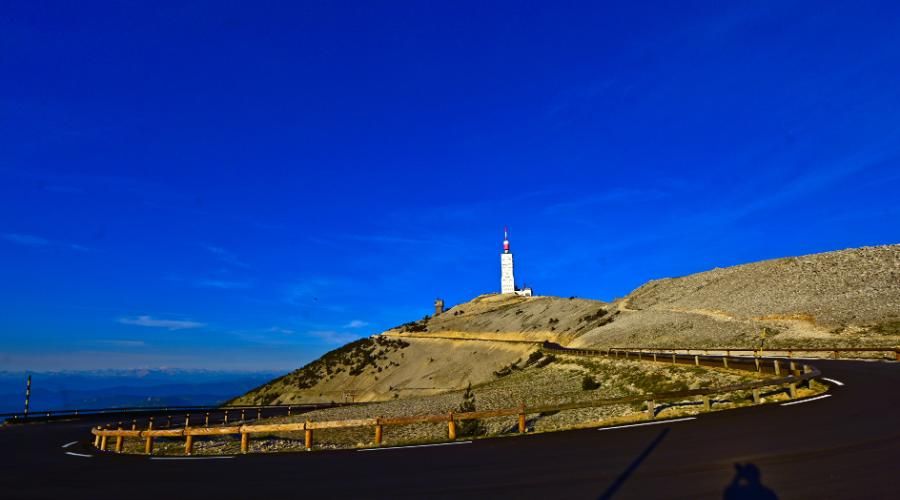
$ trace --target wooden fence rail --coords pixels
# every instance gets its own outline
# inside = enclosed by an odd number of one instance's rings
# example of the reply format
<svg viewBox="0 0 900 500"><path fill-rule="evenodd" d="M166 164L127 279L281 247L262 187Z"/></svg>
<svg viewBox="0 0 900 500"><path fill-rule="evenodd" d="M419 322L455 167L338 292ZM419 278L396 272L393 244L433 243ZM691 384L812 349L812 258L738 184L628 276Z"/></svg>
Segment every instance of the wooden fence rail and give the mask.
<svg viewBox="0 0 900 500"><path fill-rule="evenodd" d="M248 453L251 435L281 432L303 432L305 447L311 450L315 431L325 429L372 427L374 431L374 446L382 445L383 427L424 423L447 423L449 440L456 439L456 421L512 416L516 416L520 434L526 431L527 416L558 411L614 405L642 404L646 406L649 418L655 418L658 403L699 397L705 411L709 411L714 403L709 396L750 390L755 404L760 403L760 389L773 387L786 390L790 399L797 398L797 386L803 383L809 384L822 373L810 365L799 365L792 360L783 369L778 359L749 358L640 350L608 349L600 350L570 349L546 343L540 348L547 353L590 356L622 357L667 363L715 366L776 374L774 378L712 388L687 390L541 406L528 407L523 404L517 407L461 413L453 413L397 417L378 417L348 420L314 421L274 424L254 424L186 427L171 429L152 429L152 423L144 430L99 427L92 429L95 446L105 451L110 437L116 437L116 452L122 452L122 443L125 438L143 439L145 443L144 453L152 454L154 437L184 437L185 443L184 454L193 454L193 436L241 436L241 453Z"/></svg>

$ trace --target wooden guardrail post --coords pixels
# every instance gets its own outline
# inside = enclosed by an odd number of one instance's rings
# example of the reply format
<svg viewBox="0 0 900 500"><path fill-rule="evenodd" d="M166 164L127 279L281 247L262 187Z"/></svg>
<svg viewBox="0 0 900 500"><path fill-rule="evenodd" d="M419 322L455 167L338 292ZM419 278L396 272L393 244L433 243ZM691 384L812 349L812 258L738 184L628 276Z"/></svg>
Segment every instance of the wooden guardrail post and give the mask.
<svg viewBox="0 0 900 500"><path fill-rule="evenodd" d="M657 354L655 351L653 354L653 358L654 362L657 362Z"/></svg>
<svg viewBox="0 0 900 500"><path fill-rule="evenodd" d="M305 429L305 447L307 451L311 451L313 443L313 430L310 425L310 421L307 421L304 427Z"/></svg>
<svg viewBox="0 0 900 500"><path fill-rule="evenodd" d="M172 419L171 415L167 415L167 427L170 428L172 424Z"/></svg>
<svg viewBox="0 0 900 500"><path fill-rule="evenodd" d="M448 419L448 437L450 441L456 440L456 426L455 422L453 418L453 412L450 412Z"/></svg>
<svg viewBox="0 0 900 500"><path fill-rule="evenodd" d="M655 404L654 400L649 400L646 402L648 418L650 419L654 419L655 417Z"/></svg>
<svg viewBox="0 0 900 500"><path fill-rule="evenodd" d="M727 355L722 357L723 367L727 369L728 367L728 359Z"/></svg>
<svg viewBox="0 0 900 500"><path fill-rule="evenodd" d="M896 348L895 349L895 361L900 361L900 347Z"/></svg>
<svg viewBox="0 0 900 500"><path fill-rule="evenodd" d="M244 421L245 419L245 410L243 409L241 409L241 421Z"/></svg>
<svg viewBox="0 0 900 500"><path fill-rule="evenodd" d="M210 426L209 425L210 412L206 412L205 414L204 425L206 427Z"/></svg>
<svg viewBox="0 0 900 500"><path fill-rule="evenodd" d="M291 416L292 414L292 407L290 406L288 406L287 412L287 416Z"/></svg>
<svg viewBox="0 0 900 500"><path fill-rule="evenodd" d="M99 448L100 444L100 440L101 438L99 434L95 434L94 442L94 446L95 448ZM99 431L102 428L99 426L98 425L95 429Z"/></svg>
<svg viewBox="0 0 900 500"><path fill-rule="evenodd" d="M525 406L523 403L520 407L518 415L518 429L519 433L526 433L526 421Z"/></svg>
<svg viewBox="0 0 900 500"><path fill-rule="evenodd" d="M257 408L257 420L260 420L261 418L261 412L262 412L261 408Z"/></svg>
<svg viewBox="0 0 900 500"><path fill-rule="evenodd" d="M757 387L752 390L752 395L754 404L760 404L761 399L760 398L760 391Z"/></svg>
<svg viewBox="0 0 900 500"><path fill-rule="evenodd" d="M694 355L694 359L696 367L697 366L699 366L699 357L698 355Z"/></svg>
<svg viewBox="0 0 900 500"><path fill-rule="evenodd" d="M638 351L638 360L641 361L642 359L642 351L640 348Z"/></svg>
<svg viewBox="0 0 900 500"><path fill-rule="evenodd" d="M774 361L773 359L774 372L776 376L780 376L781 371L780 368L779 360L775 359Z"/></svg>
<svg viewBox="0 0 900 500"><path fill-rule="evenodd" d="M249 433L242 431L241 434L241 442L240 449L242 454L246 454L248 452L249 444Z"/></svg>
<svg viewBox="0 0 900 500"><path fill-rule="evenodd" d="M711 405L710 396L705 394L702 398L703 406L703 410L707 412L711 411Z"/></svg>
<svg viewBox="0 0 900 500"><path fill-rule="evenodd" d="M839 352L837 351L833 351L833 359L838 359L839 355Z"/></svg>
<svg viewBox="0 0 900 500"><path fill-rule="evenodd" d="M755 360L756 371L759 372L761 371L760 366L760 359L759 357L755 357L754 362Z"/></svg>
<svg viewBox="0 0 900 500"><path fill-rule="evenodd" d="M185 440L185 455L192 455L193 449L193 435L188 433L186 433Z"/></svg>
<svg viewBox="0 0 900 500"><path fill-rule="evenodd" d="M122 452L123 444L123 436L120 434L116 436L116 440L115 451L116 453L120 453ZM121 431L123 429L122 424L122 422L118 422L117 426L117 430Z"/></svg>
<svg viewBox="0 0 900 500"><path fill-rule="evenodd" d="M672 357L672 364L675 365L676 363L676 355L674 351L673 350Z"/></svg>
<svg viewBox="0 0 900 500"><path fill-rule="evenodd" d="M222 423L226 424L228 423L228 419L229 411L226 409L224 412L224 422Z"/></svg>
<svg viewBox="0 0 900 500"><path fill-rule="evenodd" d="M107 436L105 435L104 435L101 437L100 448L101 451L106 451L107 443Z"/></svg>
<svg viewBox="0 0 900 500"><path fill-rule="evenodd" d="M797 384L795 383L791 383L788 385L789 395L790 399L796 399L797 395Z"/></svg>
<svg viewBox="0 0 900 500"><path fill-rule="evenodd" d="M153 436L148 433L145 436L145 454L151 455L153 450ZM149 421L147 431L153 430L153 421L152 416Z"/></svg>
<svg viewBox="0 0 900 500"><path fill-rule="evenodd" d="M792 359L792 355L793 351L791 350L789 350L787 351L788 355L788 359Z"/></svg>
<svg viewBox="0 0 900 500"><path fill-rule="evenodd" d="M190 413L187 413L185 416L185 422L184 426L185 428L189 427L190 423Z"/></svg>
<svg viewBox="0 0 900 500"><path fill-rule="evenodd" d="M383 427L381 423L381 417L376 418L375 431L375 437L374 444L379 447L382 443Z"/></svg>

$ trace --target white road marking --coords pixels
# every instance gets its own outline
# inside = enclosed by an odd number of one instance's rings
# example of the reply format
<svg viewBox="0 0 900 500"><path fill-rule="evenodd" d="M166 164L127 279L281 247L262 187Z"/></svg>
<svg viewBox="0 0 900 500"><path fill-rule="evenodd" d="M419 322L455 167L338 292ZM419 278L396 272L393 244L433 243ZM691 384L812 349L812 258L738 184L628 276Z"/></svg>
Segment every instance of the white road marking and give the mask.
<svg viewBox="0 0 900 500"><path fill-rule="evenodd" d="M471 444L473 441L463 441L459 442L455 442L441 443L418 445L400 446L393 447L375 448L369 448L357 450L358 451L379 451L401 449L444 446L454 445Z"/></svg>
<svg viewBox="0 0 900 500"><path fill-rule="evenodd" d="M80 457L89 458L93 457L93 455L77 453L73 452L68 452L67 450L66 454L68 455Z"/></svg>
<svg viewBox="0 0 900 500"><path fill-rule="evenodd" d="M781 406L786 406L800 404L831 397L831 395L829 394L819 396L815 397L792 402L782 403Z"/></svg>
<svg viewBox="0 0 900 500"><path fill-rule="evenodd" d="M150 457L151 460L200 460L223 459L230 459L235 457L233 456L203 456L199 457Z"/></svg>
<svg viewBox="0 0 900 500"><path fill-rule="evenodd" d="M63 448L67 448L73 445L77 444L77 441L72 441L74 442L70 442L61 446Z"/></svg>
<svg viewBox="0 0 900 500"><path fill-rule="evenodd" d="M845 385L844 383L834 379L830 378L823 377L823 380L833 383L839 386L843 386Z"/></svg>
<svg viewBox="0 0 900 500"><path fill-rule="evenodd" d="M682 418L674 419L658 421L624 425L612 427L601 428L596 430L602 431L613 430L635 427L654 425L658 425L685 421L696 420L697 417L686 417Z"/></svg>

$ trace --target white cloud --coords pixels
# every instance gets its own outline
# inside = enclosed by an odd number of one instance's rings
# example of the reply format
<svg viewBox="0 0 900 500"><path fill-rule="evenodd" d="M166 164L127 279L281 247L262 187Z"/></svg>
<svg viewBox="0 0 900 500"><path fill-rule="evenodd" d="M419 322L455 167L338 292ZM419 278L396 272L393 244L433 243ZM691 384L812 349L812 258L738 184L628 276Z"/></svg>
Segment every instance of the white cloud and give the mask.
<svg viewBox="0 0 900 500"><path fill-rule="evenodd" d="M47 247L51 246L67 248L71 250L82 252L89 252L89 248L79 244L55 241L53 241L34 235L18 233L3 233L0 237L8 241L19 245L37 247Z"/></svg>
<svg viewBox="0 0 900 500"><path fill-rule="evenodd" d="M358 335L350 333L340 332L329 330L325 330L323 331L312 331L308 332L311 336L315 337L324 342L329 344L342 345L360 338Z"/></svg>
<svg viewBox="0 0 900 500"><path fill-rule="evenodd" d="M160 319L154 318L148 315L142 315L132 318L119 318L118 322L122 324L148 327L165 328L171 331L176 330L201 328L207 325L199 322L184 320L180 320Z"/></svg>
<svg viewBox="0 0 900 500"><path fill-rule="evenodd" d="M250 284L246 282L217 280L205 279L203 280L199 280L195 282L195 286L205 288L234 289L238 289L249 288Z"/></svg>
<svg viewBox="0 0 900 500"><path fill-rule="evenodd" d="M361 320L355 319L344 325L344 328L360 328L368 326L369 324L368 322Z"/></svg>
<svg viewBox="0 0 900 500"><path fill-rule="evenodd" d="M17 244L31 246L45 246L50 244L49 240L32 235L16 233L5 233L1 236L6 240Z"/></svg>

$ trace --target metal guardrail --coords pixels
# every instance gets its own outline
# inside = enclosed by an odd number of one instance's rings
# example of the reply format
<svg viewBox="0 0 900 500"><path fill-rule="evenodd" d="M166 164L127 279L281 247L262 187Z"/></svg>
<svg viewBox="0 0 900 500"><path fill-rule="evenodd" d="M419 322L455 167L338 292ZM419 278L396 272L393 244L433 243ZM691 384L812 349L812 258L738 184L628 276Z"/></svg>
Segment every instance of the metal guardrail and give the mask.
<svg viewBox="0 0 900 500"><path fill-rule="evenodd" d="M522 406L493 410L386 418L378 417L350 420L312 421L278 424L256 424L190 427L163 430L152 428L152 423L146 430L96 427L91 431L94 437L94 446L103 451L107 451L109 438L115 437L115 452L122 452L125 438L144 439L144 453L153 454L155 437L184 438L184 454L192 455L194 436L207 436L240 435L240 453L248 453L251 435L278 432L304 432L304 447L309 450L313 447L314 431L324 429L374 427L374 446L381 446L384 426L446 422L450 442L457 438L456 422L460 421L495 417L516 416L518 421L518 433L525 433L527 415L575 409L627 404L645 403L648 418L656 418L657 403L695 398L701 398L704 411L710 411L715 401L709 396L750 390L754 404L761 404L760 389L772 387L786 390L791 399L797 398L797 385L810 382L822 374L819 370L809 365L800 366L793 360L783 367L779 359L767 360L713 355L707 356L640 351L570 349L546 344L540 348L545 352L557 354L615 357L625 356L632 359L702 366L716 366L776 374L775 378L705 389L686 390L580 402L530 407Z"/></svg>
<svg viewBox="0 0 900 500"><path fill-rule="evenodd" d="M13 413L0 413L0 419L6 419L6 423L20 423L89 416L117 416L122 417L143 416L162 413L190 413L221 412L227 410L247 411L276 410L292 410L315 409L348 405L348 403L324 403L322 404L268 405L203 406L181 406L147 407L107 408L87 409L71 409L36 411Z"/></svg>

